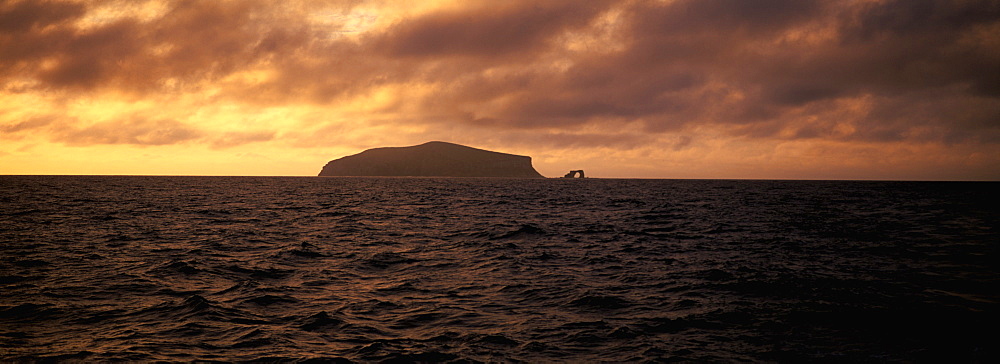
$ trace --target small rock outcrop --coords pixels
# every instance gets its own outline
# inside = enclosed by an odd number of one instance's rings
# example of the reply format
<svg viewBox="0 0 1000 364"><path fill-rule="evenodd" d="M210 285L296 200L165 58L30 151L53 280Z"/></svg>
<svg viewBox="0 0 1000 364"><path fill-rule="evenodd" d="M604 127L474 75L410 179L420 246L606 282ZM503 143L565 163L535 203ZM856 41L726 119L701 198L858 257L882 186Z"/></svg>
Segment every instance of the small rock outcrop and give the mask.
<svg viewBox="0 0 1000 364"><path fill-rule="evenodd" d="M583 170L571 170L565 175L561 178L576 178L576 175L579 174L579 178L586 178Z"/></svg>
<svg viewBox="0 0 1000 364"><path fill-rule="evenodd" d="M330 161L322 169L318 176L409 176L432 177L496 177L519 178L545 178L533 168L530 157L490 151L444 142L435 141L414 146L404 147L387 147L370 149L357 154Z"/></svg>

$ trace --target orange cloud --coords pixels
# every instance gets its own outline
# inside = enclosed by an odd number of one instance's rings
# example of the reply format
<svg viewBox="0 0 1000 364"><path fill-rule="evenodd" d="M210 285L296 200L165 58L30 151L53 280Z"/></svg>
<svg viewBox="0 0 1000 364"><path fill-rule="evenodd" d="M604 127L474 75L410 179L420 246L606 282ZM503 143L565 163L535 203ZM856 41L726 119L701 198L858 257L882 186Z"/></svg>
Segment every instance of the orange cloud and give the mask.
<svg viewBox="0 0 1000 364"><path fill-rule="evenodd" d="M912 177L920 161L964 160L954 178L996 176L981 170L1000 166L1000 37L1000 4L989 0L949 1L730 0L446 2L411 4L404 8L386 1L145 1L114 4L97 1L19 1L0 3L0 139L12 143L0 149L3 158L15 158L21 150L101 145L150 148L171 145L203 147L219 153L251 143L272 153L321 155L386 144L400 145L440 139L552 157L554 170L567 168L570 155L615 155L616 160L589 159L619 175L669 176L680 167L690 177L724 175L682 165L691 164L752 165L744 173L767 170L774 176L846 176L851 169L875 172L887 168ZM872 147L908 151L914 158L896 158L899 167L873 161ZM818 168L832 159L857 161L835 173ZM791 142L799 148L776 148Z"/></svg>

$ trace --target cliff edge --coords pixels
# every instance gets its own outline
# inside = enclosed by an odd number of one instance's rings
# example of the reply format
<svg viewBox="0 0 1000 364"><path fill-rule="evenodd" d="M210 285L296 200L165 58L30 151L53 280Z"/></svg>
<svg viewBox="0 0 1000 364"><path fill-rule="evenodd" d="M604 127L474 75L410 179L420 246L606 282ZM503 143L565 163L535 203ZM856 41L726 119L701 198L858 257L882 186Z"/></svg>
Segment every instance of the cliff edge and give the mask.
<svg viewBox="0 0 1000 364"><path fill-rule="evenodd" d="M434 141L414 146L373 148L354 155L344 157L328 162L318 176L416 176L439 177L497 177L520 178L545 178L533 168L530 157L489 151L446 142Z"/></svg>

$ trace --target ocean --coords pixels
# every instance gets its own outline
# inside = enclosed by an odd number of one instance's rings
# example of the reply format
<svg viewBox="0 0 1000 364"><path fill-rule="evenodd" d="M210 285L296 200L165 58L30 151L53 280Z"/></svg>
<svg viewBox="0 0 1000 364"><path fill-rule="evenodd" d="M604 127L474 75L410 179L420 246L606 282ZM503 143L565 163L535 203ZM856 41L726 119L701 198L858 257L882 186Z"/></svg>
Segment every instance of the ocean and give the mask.
<svg viewBox="0 0 1000 364"><path fill-rule="evenodd" d="M0 361L74 361L447 362L998 362L1000 182L955 182L568 179L77 176L0 176Z"/></svg>

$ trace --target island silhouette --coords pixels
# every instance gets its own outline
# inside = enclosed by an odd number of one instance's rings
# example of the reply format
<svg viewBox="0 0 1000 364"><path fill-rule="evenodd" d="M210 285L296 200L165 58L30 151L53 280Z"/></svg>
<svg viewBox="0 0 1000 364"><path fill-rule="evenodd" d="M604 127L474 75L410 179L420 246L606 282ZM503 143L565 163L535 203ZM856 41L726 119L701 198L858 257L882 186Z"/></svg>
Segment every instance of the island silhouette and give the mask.
<svg viewBox="0 0 1000 364"><path fill-rule="evenodd" d="M494 177L517 178L545 178L532 167L531 157L490 151L442 141L432 141L420 145L401 147L384 147L369 149L357 154L331 160L322 169L318 176L395 176L434 177Z"/></svg>

